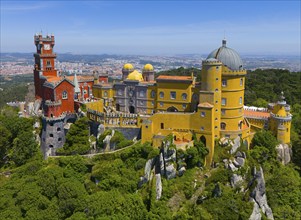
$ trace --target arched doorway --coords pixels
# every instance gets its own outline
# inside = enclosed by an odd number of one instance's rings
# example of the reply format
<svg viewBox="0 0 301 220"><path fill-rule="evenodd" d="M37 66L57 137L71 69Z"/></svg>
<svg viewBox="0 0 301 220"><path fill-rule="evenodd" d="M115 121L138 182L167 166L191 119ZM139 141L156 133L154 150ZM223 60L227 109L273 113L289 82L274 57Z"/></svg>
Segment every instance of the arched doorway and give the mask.
<svg viewBox="0 0 301 220"><path fill-rule="evenodd" d="M173 106L171 108L170 106L167 110L167 112L178 112L178 109Z"/></svg>
<svg viewBox="0 0 301 220"><path fill-rule="evenodd" d="M130 114L131 113L135 113L135 107L134 106L130 106L129 109Z"/></svg>
<svg viewBox="0 0 301 220"><path fill-rule="evenodd" d="M206 145L206 138L202 135L200 138L200 140L204 145L205 147Z"/></svg>

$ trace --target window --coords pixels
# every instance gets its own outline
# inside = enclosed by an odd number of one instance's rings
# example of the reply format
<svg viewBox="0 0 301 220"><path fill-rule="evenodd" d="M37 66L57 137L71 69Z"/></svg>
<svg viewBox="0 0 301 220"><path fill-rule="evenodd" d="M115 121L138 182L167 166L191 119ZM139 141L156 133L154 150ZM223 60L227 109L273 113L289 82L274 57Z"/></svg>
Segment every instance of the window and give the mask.
<svg viewBox="0 0 301 220"><path fill-rule="evenodd" d="M87 94L87 90L84 90L83 93L86 94Z"/></svg>
<svg viewBox="0 0 301 220"><path fill-rule="evenodd" d="M145 95L145 91L143 90L142 89L139 93L140 98L141 97L144 97Z"/></svg>
<svg viewBox="0 0 301 220"><path fill-rule="evenodd" d="M176 92L172 91L171 93L170 91L170 99L176 99Z"/></svg>
<svg viewBox="0 0 301 220"><path fill-rule="evenodd" d="M122 89L119 89L117 93L117 94L121 96L123 93Z"/></svg>
<svg viewBox="0 0 301 220"><path fill-rule="evenodd" d="M61 140L62 142L62 138L58 138L59 143Z"/></svg>
<svg viewBox="0 0 301 220"><path fill-rule="evenodd" d="M206 113L205 112L201 112L201 117L205 117L206 115Z"/></svg>
<svg viewBox="0 0 301 220"><path fill-rule="evenodd" d="M227 80L223 79L222 82L222 86L225 87L227 86Z"/></svg>
<svg viewBox="0 0 301 220"><path fill-rule="evenodd" d="M49 145L49 148L53 148L53 145Z"/></svg>
<svg viewBox="0 0 301 220"><path fill-rule="evenodd" d="M182 104L182 108L185 109L186 109L186 104Z"/></svg>
<svg viewBox="0 0 301 220"><path fill-rule="evenodd" d="M153 89L151 92L151 98L154 98L155 96L155 91Z"/></svg>
<svg viewBox="0 0 301 220"><path fill-rule="evenodd" d="M164 129L164 123L161 123L161 129Z"/></svg>
<svg viewBox="0 0 301 220"><path fill-rule="evenodd" d="M215 112L218 112L218 109L215 109Z"/></svg>
<svg viewBox="0 0 301 220"><path fill-rule="evenodd" d="M51 67L51 64L49 60L47 60L46 65L47 67Z"/></svg>
<svg viewBox="0 0 301 220"><path fill-rule="evenodd" d="M225 115L226 110L224 109L222 109L221 112L222 115Z"/></svg>
<svg viewBox="0 0 301 220"><path fill-rule="evenodd" d="M216 78L216 81L218 81L218 78Z"/></svg>
<svg viewBox="0 0 301 220"><path fill-rule="evenodd" d="M221 130L225 130L226 129L226 125L223 121L220 125Z"/></svg>
<svg viewBox="0 0 301 220"><path fill-rule="evenodd" d="M218 101L216 99L215 103L218 104Z"/></svg>
<svg viewBox="0 0 301 220"><path fill-rule="evenodd" d="M63 91L62 95L62 99L68 99L68 95L67 91Z"/></svg>
<svg viewBox="0 0 301 220"><path fill-rule="evenodd" d="M215 121L219 120L217 119L219 118L215 118Z"/></svg>
<svg viewBox="0 0 301 220"><path fill-rule="evenodd" d="M53 134L51 133L48 135L51 137L53 137Z"/></svg>
<svg viewBox="0 0 301 220"><path fill-rule="evenodd" d="M225 106L226 105L227 99L226 98L222 98L222 105Z"/></svg>
<svg viewBox="0 0 301 220"><path fill-rule="evenodd" d="M218 88L216 88L215 91L218 92Z"/></svg>
<svg viewBox="0 0 301 220"><path fill-rule="evenodd" d="M163 102L160 102L160 107L163 107L164 106Z"/></svg>
<svg viewBox="0 0 301 220"><path fill-rule="evenodd" d="M229 139L231 137L229 136L231 135L227 134L224 136Z"/></svg>
<svg viewBox="0 0 301 220"><path fill-rule="evenodd" d="M59 127L58 126L57 131L61 131L61 128Z"/></svg>
<svg viewBox="0 0 301 220"><path fill-rule="evenodd" d="M104 97L107 97L108 93L107 95L107 91L104 92Z"/></svg>
<svg viewBox="0 0 301 220"><path fill-rule="evenodd" d="M154 106L154 101L151 102L152 106Z"/></svg>
<svg viewBox="0 0 301 220"><path fill-rule="evenodd" d="M243 125L243 122L241 120L238 125L239 130L241 130Z"/></svg>
<svg viewBox="0 0 301 220"><path fill-rule="evenodd" d="M203 131L204 131L204 127L202 126L200 130Z"/></svg>
<svg viewBox="0 0 301 220"><path fill-rule="evenodd" d="M239 104L242 104L242 97L240 97L239 100Z"/></svg>
<svg viewBox="0 0 301 220"><path fill-rule="evenodd" d="M185 100L187 99L187 94L185 93L182 94L182 99Z"/></svg>
<svg viewBox="0 0 301 220"><path fill-rule="evenodd" d="M164 98L164 94L165 93L161 92L160 91L159 96L162 100Z"/></svg>
<svg viewBox="0 0 301 220"><path fill-rule="evenodd" d="M240 81L240 86L243 86L243 78L241 78Z"/></svg>
<svg viewBox="0 0 301 220"><path fill-rule="evenodd" d="M144 105L144 101L141 100L140 103L140 105Z"/></svg>

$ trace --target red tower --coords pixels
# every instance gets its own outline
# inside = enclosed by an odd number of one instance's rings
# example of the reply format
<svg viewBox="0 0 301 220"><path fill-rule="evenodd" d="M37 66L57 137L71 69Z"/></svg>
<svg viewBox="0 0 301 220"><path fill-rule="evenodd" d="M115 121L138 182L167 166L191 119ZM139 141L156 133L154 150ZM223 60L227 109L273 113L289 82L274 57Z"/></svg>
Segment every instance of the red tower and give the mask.
<svg viewBox="0 0 301 220"><path fill-rule="evenodd" d="M57 77L57 71L55 68L55 63L56 55L57 54L53 53L53 48L55 43L53 34L52 36L46 35L48 36L44 37L40 34L36 34L34 37L34 44L35 42L37 52L34 54L35 62L34 75L35 91L35 95L37 99L39 99L43 98L43 91L42 86L45 81L47 78L45 77Z"/></svg>

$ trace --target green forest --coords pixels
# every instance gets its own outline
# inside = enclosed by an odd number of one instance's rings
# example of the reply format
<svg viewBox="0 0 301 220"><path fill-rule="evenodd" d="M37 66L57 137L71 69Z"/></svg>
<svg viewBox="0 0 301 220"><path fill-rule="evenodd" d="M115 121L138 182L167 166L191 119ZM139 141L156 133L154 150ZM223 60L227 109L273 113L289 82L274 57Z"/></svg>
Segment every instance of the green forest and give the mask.
<svg viewBox="0 0 301 220"><path fill-rule="evenodd" d="M224 166L225 160L230 161L235 157L228 152L231 147L217 144L213 167L203 166L207 151L199 142L195 141L195 146L186 151L176 149L175 168L186 166L186 171L172 179L162 178L162 197L157 201L156 196L156 181L155 176L143 185L139 185L140 179L144 175L146 163L152 158L156 158L163 149L155 149L148 143L144 144L128 142L119 134L117 140L119 148L132 145L112 154L104 154L89 158L78 155L64 156L70 154L80 154L88 149L88 133L87 118L82 118L72 125L65 145L60 152L62 156L44 160L37 142L39 131L32 126L39 118L17 118L17 109L1 105L0 117L0 219L101 219L241 219L249 219L253 209L253 203L249 201L257 183L253 173L254 167L258 170L262 167L264 174L266 195L268 203L272 210L275 219L301 219L301 180L300 176L301 164L301 73L291 73L285 70L263 70L249 71L246 80L246 104L260 106L277 99L279 93L283 90L287 101L292 107L293 118L292 143L294 155L293 162L285 166L278 162L275 147L278 143L275 137L269 132L263 131L256 134L252 142L252 149L248 150L241 146L238 151L246 155L244 166L236 170L231 170ZM174 70L174 74L191 74L191 70L180 69ZM242 180L233 186L231 178L235 175L242 176ZM24 100L25 95L19 94L18 100ZM12 88L17 87L19 83L13 84ZM262 212L262 220L267 218ZM26 91L28 85L22 85ZM71 133L78 137L73 139ZM4 98L9 101L9 96ZM174 145L169 147L174 150Z"/></svg>

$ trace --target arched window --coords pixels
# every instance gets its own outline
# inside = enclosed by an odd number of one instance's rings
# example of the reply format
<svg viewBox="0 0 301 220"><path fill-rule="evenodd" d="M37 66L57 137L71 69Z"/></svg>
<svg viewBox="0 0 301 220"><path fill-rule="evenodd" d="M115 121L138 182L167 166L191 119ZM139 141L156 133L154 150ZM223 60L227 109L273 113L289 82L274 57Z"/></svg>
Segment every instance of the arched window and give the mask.
<svg viewBox="0 0 301 220"><path fill-rule="evenodd" d="M68 95L67 91L63 91L62 95L62 99L68 99Z"/></svg>
<svg viewBox="0 0 301 220"><path fill-rule="evenodd" d="M155 96L155 91L153 89L151 92L151 98L154 98Z"/></svg>
<svg viewBox="0 0 301 220"><path fill-rule="evenodd" d="M160 92L159 95L159 96L162 100L164 97L164 92Z"/></svg>
<svg viewBox="0 0 301 220"><path fill-rule="evenodd" d="M140 98L141 97L144 97L145 95L145 91L143 90L142 89L139 93Z"/></svg>
<svg viewBox="0 0 301 220"><path fill-rule="evenodd" d="M182 94L182 99L185 100L187 99L187 94L185 93Z"/></svg>
<svg viewBox="0 0 301 220"><path fill-rule="evenodd" d="M243 123L241 120L238 125L240 131L242 129Z"/></svg>
<svg viewBox="0 0 301 220"><path fill-rule="evenodd" d="M243 86L243 78L241 78L240 81L240 86Z"/></svg>
<svg viewBox="0 0 301 220"><path fill-rule="evenodd" d="M220 128L221 130L225 130L226 128L226 123L222 122L221 121Z"/></svg>

